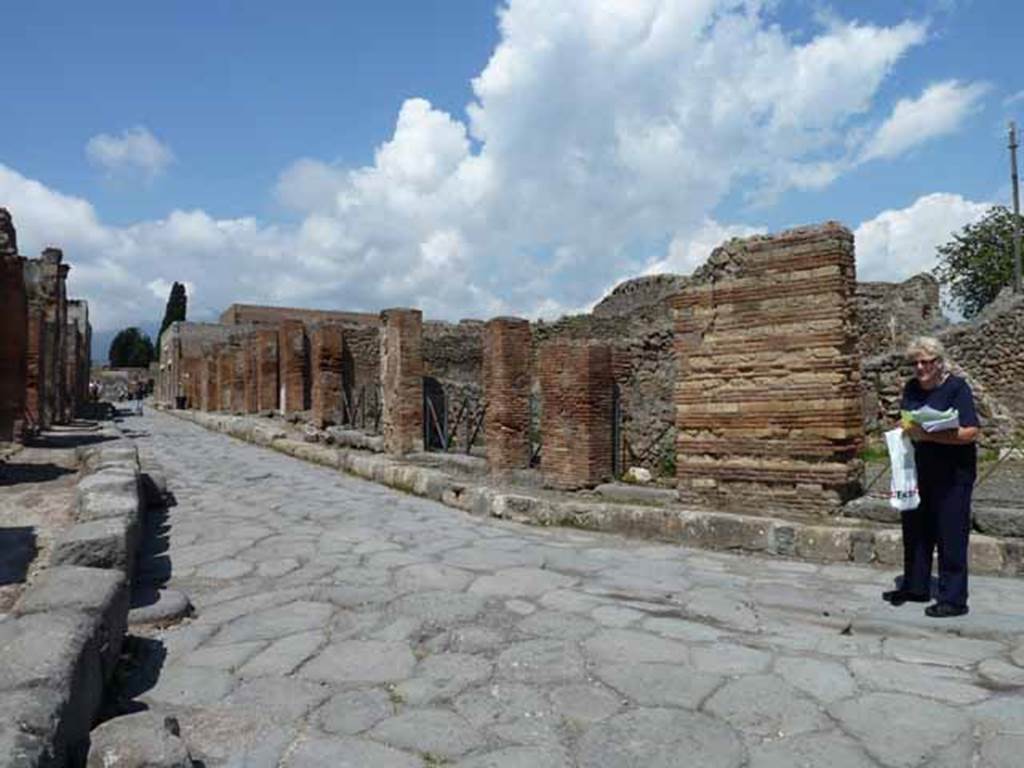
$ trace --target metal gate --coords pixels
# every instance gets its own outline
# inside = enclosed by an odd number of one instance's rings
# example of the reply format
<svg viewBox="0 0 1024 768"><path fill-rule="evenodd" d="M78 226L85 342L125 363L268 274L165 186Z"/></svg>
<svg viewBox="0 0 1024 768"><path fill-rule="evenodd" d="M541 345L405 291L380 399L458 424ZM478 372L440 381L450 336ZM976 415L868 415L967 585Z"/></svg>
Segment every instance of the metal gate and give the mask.
<svg viewBox="0 0 1024 768"><path fill-rule="evenodd" d="M445 391L439 381L432 377L423 377L423 437L424 449L428 451L446 451L448 446L447 425L447 411Z"/></svg>

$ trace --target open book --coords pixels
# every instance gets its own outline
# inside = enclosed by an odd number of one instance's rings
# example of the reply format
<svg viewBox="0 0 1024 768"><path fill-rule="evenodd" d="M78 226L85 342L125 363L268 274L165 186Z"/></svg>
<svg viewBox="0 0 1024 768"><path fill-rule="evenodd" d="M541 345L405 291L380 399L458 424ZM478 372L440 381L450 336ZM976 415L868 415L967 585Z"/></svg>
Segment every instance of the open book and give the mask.
<svg viewBox="0 0 1024 768"><path fill-rule="evenodd" d="M959 428L960 424L958 411L953 407L942 412L927 406L913 411L901 411L903 423L912 423L920 425L927 433Z"/></svg>

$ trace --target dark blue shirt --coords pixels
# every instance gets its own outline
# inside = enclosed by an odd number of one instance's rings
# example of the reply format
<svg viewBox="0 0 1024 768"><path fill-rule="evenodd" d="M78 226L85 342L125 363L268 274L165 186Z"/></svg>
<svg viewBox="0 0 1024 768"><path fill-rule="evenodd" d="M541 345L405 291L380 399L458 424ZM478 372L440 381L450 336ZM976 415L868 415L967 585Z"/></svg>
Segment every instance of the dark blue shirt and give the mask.
<svg viewBox="0 0 1024 768"><path fill-rule="evenodd" d="M956 445L947 445L929 442L916 442L915 447L915 460L917 468L919 485L972 485L976 477L977 453L976 444ZM961 377L950 375L938 386L930 390L923 389L916 378L909 380L905 386L900 409L911 411L927 406L940 411L955 408L959 414L960 425L964 427L979 426L972 392L966 381Z"/></svg>

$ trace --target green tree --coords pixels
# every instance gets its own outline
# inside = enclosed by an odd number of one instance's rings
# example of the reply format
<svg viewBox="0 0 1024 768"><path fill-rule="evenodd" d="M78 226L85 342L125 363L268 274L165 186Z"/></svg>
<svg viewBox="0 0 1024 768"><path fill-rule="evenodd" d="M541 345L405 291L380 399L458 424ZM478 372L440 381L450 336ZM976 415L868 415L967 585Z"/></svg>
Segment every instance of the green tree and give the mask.
<svg viewBox="0 0 1024 768"><path fill-rule="evenodd" d="M174 281L166 306L164 315L157 338L157 348L159 349L160 341L165 330L174 322L186 320L187 302L186 290L184 284Z"/></svg>
<svg viewBox="0 0 1024 768"><path fill-rule="evenodd" d="M967 318L974 316L995 298L1003 288L1011 284L1013 276L1013 236L1014 214L1004 206L993 206L979 221L967 225L954 235L952 240L938 248L939 265L932 272L941 283L948 286L953 302Z"/></svg>
<svg viewBox="0 0 1024 768"><path fill-rule="evenodd" d="M108 353L109 362L112 367L147 367L154 358L154 348L149 336L136 327L130 327L120 331L111 342Z"/></svg>

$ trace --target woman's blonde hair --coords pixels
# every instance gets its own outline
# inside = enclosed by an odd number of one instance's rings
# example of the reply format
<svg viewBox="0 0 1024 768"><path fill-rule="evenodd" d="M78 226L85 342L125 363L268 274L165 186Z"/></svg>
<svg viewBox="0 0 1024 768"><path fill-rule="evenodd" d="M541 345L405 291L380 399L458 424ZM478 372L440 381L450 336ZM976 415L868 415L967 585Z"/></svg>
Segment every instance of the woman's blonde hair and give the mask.
<svg viewBox="0 0 1024 768"><path fill-rule="evenodd" d="M906 355L908 359L912 359L920 355L924 355L944 361L945 359L945 351L943 345L937 338L929 336L920 336L913 339L908 345L906 351Z"/></svg>

